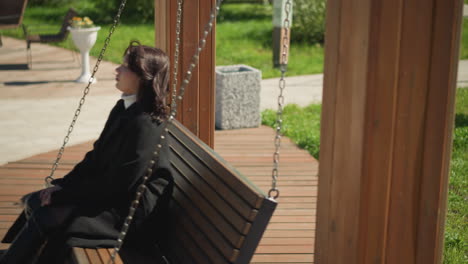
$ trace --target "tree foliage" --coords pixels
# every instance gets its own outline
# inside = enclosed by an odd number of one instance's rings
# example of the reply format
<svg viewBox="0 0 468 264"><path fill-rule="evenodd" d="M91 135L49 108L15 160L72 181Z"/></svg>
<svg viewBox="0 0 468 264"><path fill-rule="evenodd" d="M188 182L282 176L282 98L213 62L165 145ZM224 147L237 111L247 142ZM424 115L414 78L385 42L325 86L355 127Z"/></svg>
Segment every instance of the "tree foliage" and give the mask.
<svg viewBox="0 0 468 264"><path fill-rule="evenodd" d="M291 37L292 41L297 42L302 42L312 44L321 44L324 42L325 20L325 14L326 0L294 0L293 7L293 22L291 32Z"/></svg>

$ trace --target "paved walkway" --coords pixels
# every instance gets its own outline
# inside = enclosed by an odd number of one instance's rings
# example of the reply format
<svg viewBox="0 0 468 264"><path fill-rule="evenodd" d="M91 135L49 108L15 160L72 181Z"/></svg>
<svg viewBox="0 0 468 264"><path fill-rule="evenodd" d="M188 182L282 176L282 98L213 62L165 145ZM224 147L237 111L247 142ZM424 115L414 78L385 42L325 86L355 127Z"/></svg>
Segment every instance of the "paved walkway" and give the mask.
<svg viewBox="0 0 468 264"><path fill-rule="evenodd" d="M68 50L41 44L32 44L33 62L33 67L31 71L26 68L26 55L24 41L3 37L4 46L0 48L0 114L0 165L37 154L60 148L67 129L72 119L85 85L73 82L79 75L81 71L78 61L73 61L72 53ZM97 138L104 124L107 114L121 94L115 89L114 70L117 65L109 62L102 62L97 76L98 82L92 87L68 145L72 145L88 141ZM285 91L286 103L294 103L304 106L314 102L321 102L323 74L287 78L287 87ZM276 108L279 79L262 80L261 109ZM468 61L461 61L459 66L458 85L468 87ZM96 60L90 59L93 66Z"/></svg>

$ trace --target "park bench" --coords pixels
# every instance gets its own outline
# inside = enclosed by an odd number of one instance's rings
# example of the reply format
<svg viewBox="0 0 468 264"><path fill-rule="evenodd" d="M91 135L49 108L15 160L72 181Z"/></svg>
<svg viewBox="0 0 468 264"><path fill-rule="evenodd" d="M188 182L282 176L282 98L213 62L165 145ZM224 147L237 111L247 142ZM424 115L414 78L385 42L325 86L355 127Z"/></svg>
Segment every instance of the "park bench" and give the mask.
<svg viewBox="0 0 468 264"><path fill-rule="evenodd" d="M27 4L27 0L2 0L0 3L0 30L5 29L9 29L19 27L22 23L24 13ZM0 31L0 47L3 45L1 36L2 36Z"/></svg>
<svg viewBox="0 0 468 264"><path fill-rule="evenodd" d="M213 263L217 264L228 263L249 263L272 215L276 207L276 202L266 197L264 193L236 170L229 165L210 148L184 127L175 121L169 130L168 142L170 149L170 159L175 183L170 210L173 225L169 227L169 240L166 246L157 246L169 263L197 263L204 264ZM93 249L73 248L70 263L79 264L88 264L107 263L112 249ZM127 263L142 263L144 262L132 259ZM120 258L115 263L123 263Z"/></svg>

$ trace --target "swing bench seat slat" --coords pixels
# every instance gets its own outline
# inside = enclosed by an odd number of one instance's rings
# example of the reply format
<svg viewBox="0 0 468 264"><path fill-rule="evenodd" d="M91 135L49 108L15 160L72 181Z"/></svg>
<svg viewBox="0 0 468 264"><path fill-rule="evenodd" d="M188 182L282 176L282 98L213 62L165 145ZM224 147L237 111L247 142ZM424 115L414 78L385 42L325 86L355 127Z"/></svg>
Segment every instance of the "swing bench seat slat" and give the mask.
<svg viewBox="0 0 468 264"><path fill-rule="evenodd" d="M169 226L169 241L159 242L157 246L169 263L198 263L202 264L213 263L249 263L272 215L276 207L276 202L267 198L265 194L219 156L210 148L178 122L174 122L169 128L168 141L170 152L171 168L175 184L170 207L171 226ZM85 249L74 248L72 252L72 263L80 264L87 263L107 263L91 260L92 251L97 251L102 249ZM86 251L86 261L76 255ZM139 263L132 259L125 259L124 263Z"/></svg>

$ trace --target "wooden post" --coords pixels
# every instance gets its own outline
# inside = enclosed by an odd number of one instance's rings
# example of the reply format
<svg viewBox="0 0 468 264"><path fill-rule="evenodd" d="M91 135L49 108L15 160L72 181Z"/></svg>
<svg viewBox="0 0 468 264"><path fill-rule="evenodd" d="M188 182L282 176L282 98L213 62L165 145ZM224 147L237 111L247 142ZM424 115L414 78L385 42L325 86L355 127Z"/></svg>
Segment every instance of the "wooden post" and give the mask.
<svg viewBox="0 0 468 264"><path fill-rule="evenodd" d="M424 264L441 263L454 112L454 102L463 0L355 0L327 0L326 55L322 118L320 167L315 264L346 263L354 264L413 263Z"/></svg>
<svg viewBox="0 0 468 264"><path fill-rule="evenodd" d="M286 25L283 24L286 18L286 0L273 0L273 31L272 38L273 46L272 44L273 50L273 63L274 67L278 67L286 62L282 61L283 58L282 55L284 51L284 46L283 46L285 36L289 40L291 36L290 34L291 30L287 30ZM293 3L291 0L291 4L288 16L289 24L289 28L292 23ZM287 42L288 46L291 43Z"/></svg>
<svg viewBox="0 0 468 264"><path fill-rule="evenodd" d="M215 123L214 119L215 107L215 34L215 24L212 31L207 40L205 49L201 53L198 65L193 72L190 83L185 93L182 103L179 103L177 119L207 144L212 148L214 144L214 133ZM192 56L197 48L205 26L209 19L211 10L215 5L215 0L193 0L189 1L184 1L179 61L178 76L179 87L184 77ZM174 63L174 55L176 31L177 1L171 0L155 0L155 40L156 46L161 48L167 52L171 58L171 62Z"/></svg>

